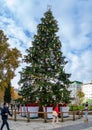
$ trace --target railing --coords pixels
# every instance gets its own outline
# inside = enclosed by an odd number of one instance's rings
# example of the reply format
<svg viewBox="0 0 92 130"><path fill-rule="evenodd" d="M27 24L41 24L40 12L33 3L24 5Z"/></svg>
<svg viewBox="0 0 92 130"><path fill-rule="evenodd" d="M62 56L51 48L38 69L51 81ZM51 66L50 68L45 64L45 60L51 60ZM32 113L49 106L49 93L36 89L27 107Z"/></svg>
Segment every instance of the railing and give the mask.
<svg viewBox="0 0 92 130"><path fill-rule="evenodd" d="M14 120L14 121L18 121L18 120L30 122L32 119L31 120L30 115L31 113L34 114L32 113L42 114L43 116L43 118L40 118L45 122L47 122L48 121L47 114L52 114L52 112L18 112L15 108L15 110L11 110L11 111L13 114L13 118L8 118ZM69 119L73 120L73 121L77 119L81 119L79 118L83 117L83 111L78 110L76 111L62 112L58 113L60 114L60 118L59 118L61 122L64 122L66 118L64 116L63 117L64 113L68 113L69 115L69 117L71 116L71 118L70 118ZM21 115L24 114L27 116L25 118ZM41 119L39 118L38 118L39 120ZM68 116L67 118L68 119ZM50 120L50 119L49 118L49 120Z"/></svg>

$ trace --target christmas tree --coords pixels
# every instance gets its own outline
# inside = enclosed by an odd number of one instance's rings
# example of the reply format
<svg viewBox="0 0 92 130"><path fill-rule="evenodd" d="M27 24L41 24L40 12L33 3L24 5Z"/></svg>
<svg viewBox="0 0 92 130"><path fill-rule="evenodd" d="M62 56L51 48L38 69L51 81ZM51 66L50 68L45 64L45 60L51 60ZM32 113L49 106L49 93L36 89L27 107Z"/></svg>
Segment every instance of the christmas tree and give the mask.
<svg viewBox="0 0 92 130"><path fill-rule="evenodd" d="M28 65L24 68L22 70L20 73L21 77L19 82L22 86L21 89L20 94L24 99L27 102L34 102L38 97L41 104L46 106L52 104L60 103L61 101L66 102L68 103L69 101L70 92L68 91L66 85L67 87L70 82L69 78L70 76L70 74L66 73L64 68L67 62L64 57L62 52L61 49L62 46L58 36L57 37L57 33L59 29L56 21L52 13L51 9L48 9L46 13L44 13L44 16L45 17L41 18L41 22L37 27L37 33L38 34L34 35L34 39L32 42L32 47L31 47L25 51L27 51L27 55L24 58L24 62L28 63L26 64Z"/></svg>

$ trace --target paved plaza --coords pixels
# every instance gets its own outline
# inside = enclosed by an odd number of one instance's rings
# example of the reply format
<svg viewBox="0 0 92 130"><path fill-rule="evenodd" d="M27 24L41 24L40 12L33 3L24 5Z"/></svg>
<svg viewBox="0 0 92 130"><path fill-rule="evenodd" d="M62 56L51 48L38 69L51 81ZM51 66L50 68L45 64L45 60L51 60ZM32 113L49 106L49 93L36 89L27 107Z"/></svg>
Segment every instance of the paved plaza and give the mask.
<svg viewBox="0 0 92 130"><path fill-rule="evenodd" d="M80 119L74 120L76 121L68 120L63 122L55 123L54 124L50 121L47 123L42 122L44 121L34 121L36 120L28 122L24 121L18 121L8 120L11 130L92 130L92 115L89 115L89 120L88 122L84 122L84 117L83 117ZM6 129L5 125L3 130L7 130ZM0 121L0 126L1 124L1 119Z"/></svg>

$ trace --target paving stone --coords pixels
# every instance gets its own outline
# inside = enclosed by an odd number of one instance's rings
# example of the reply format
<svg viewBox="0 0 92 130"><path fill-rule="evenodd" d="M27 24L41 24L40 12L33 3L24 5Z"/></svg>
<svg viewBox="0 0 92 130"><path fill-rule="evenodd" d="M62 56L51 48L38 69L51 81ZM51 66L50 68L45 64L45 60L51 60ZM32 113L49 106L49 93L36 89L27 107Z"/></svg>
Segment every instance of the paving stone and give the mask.
<svg viewBox="0 0 92 130"><path fill-rule="evenodd" d="M48 123L43 123L43 121L39 121L35 120L37 121L34 120L29 122L23 121L18 121L8 120L11 130L92 130L92 115L89 115L89 121L87 122L84 121L84 117L80 119L78 119L74 121L70 120L65 120L64 122L54 123L50 122L52 121L48 121ZM4 129L5 130L7 130L5 126ZM1 124L1 119L0 121L0 126Z"/></svg>

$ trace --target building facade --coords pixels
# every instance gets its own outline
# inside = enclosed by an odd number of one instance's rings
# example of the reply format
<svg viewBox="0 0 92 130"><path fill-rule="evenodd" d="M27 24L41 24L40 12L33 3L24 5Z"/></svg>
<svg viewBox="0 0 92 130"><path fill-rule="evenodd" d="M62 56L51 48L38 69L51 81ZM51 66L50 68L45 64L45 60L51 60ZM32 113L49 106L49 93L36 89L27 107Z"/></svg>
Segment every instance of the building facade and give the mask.
<svg viewBox="0 0 92 130"><path fill-rule="evenodd" d="M88 99L92 99L92 83L86 83L88 84L84 84L80 87L82 88L82 93L83 91L85 95L84 99L84 102L88 100Z"/></svg>
<svg viewBox="0 0 92 130"><path fill-rule="evenodd" d="M71 101L72 104L78 104L79 102L79 100L77 94L78 90L80 90L83 83L78 81L73 81L69 86L68 90L70 91L70 96L72 100Z"/></svg>

